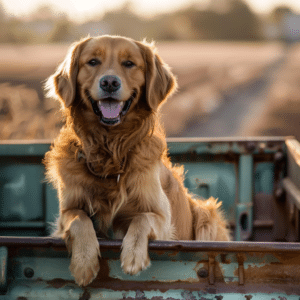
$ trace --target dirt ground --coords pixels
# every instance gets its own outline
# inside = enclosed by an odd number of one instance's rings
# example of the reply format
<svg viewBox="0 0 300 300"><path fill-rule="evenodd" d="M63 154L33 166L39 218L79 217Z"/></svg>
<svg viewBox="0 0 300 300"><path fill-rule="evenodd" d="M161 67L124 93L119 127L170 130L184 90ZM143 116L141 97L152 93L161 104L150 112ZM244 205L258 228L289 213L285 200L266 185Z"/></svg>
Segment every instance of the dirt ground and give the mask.
<svg viewBox="0 0 300 300"><path fill-rule="evenodd" d="M226 104L226 95L236 89L249 84L261 76L269 65L280 58L283 54L281 45L274 43L209 43L193 42L189 43L176 42L157 44L159 53L165 62L169 64L178 78L179 88L177 92L162 108L162 119L168 136L180 136L189 129L189 124L207 122L207 117ZM0 139L54 139L63 123L56 102L51 99L45 99L43 95L43 82L55 69L66 53L68 45L44 45L32 46L0 45ZM287 55L286 60L278 72L274 81L266 96L264 110L251 126L246 126L240 134L245 135L295 135L299 137L300 91L300 47L296 46Z"/></svg>

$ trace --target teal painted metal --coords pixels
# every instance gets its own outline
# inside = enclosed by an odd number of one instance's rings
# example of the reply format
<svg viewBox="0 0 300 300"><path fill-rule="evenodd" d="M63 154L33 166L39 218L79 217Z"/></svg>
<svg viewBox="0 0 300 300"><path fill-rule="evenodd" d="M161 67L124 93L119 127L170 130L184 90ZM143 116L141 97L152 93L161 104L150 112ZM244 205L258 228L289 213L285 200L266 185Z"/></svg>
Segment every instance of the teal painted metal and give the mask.
<svg viewBox="0 0 300 300"><path fill-rule="evenodd" d="M2 203L0 214L0 219L3 221L12 221L21 220L25 221L36 220L41 220L43 217L43 204L41 200L43 199L41 182L44 177L44 169L42 165L26 164L27 165L17 164L13 165L9 163L2 163L0 172L1 192L2 197L7 200Z"/></svg>
<svg viewBox="0 0 300 300"><path fill-rule="evenodd" d="M13 236L43 236L49 234L50 230L50 223L54 221L54 215L58 210L58 204L56 194L49 192L52 188L45 182L44 173L44 168L42 162L45 152L49 150L50 143L20 143L16 144L11 142L5 144L1 141L0 146L0 193L1 197L0 206L0 235Z"/></svg>
<svg viewBox="0 0 300 300"><path fill-rule="evenodd" d="M47 152L49 149L50 142L35 142L31 141L27 142L21 141L1 141L0 144L0 156L6 156L25 157L44 156L45 152Z"/></svg>
<svg viewBox="0 0 300 300"><path fill-rule="evenodd" d="M275 172L273 156L280 150L285 154L285 138L258 138L250 139L168 139L169 152L173 162L184 165L186 173L185 183L192 193L201 198L216 197L223 203L223 208L230 223L235 232L234 236L236 240L246 240L252 238L253 227L256 221L253 217L253 200L251 193L254 197L258 194L272 196L275 184L274 177ZM21 143L17 144L0 142L0 193L1 197L0 208L0 235L31 236L45 236L51 232L51 223L53 223L58 212L58 204L56 192L44 180L44 169L41 163L45 153L50 147L50 143ZM261 161L256 161L259 156Z"/></svg>
<svg viewBox="0 0 300 300"><path fill-rule="evenodd" d="M146 291L113 291L109 289L89 289L83 290L74 285L70 284L64 290L51 287L49 285L42 282L36 282L35 284L24 281L14 288L9 296L3 298L4 300L17 299L32 300L45 299L49 300L66 299L86 299L90 300L103 299L118 300L122 299L127 300L140 299L155 299L164 300L164 299L173 300L234 300L299 300L299 296L295 295L287 295L283 293L227 293L209 294L204 291L174 290L171 289L164 292L158 290Z"/></svg>
<svg viewBox="0 0 300 300"><path fill-rule="evenodd" d="M44 221L44 187L42 183L44 179L44 167L39 163L26 163L26 157L24 162L16 162L12 159L8 159L4 161L0 159L1 166L0 169L0 183L1 205L0 216L1 224L0 235L14 235L15 233L14 229L22 229L20 224L29 223L23 228L25 229L30 223L34 229L38 229L40 224ZM35 231L37 235L40 235L44 229Z"/></svg>
<svg viewBox="0 0 300 300"><path fill-rule="evenodd" d="M262 216L262 210L268 205L272 207L274 204L274 195L277 184L284 176L284 168L277 175L276 158L279 154L284 157L286 153L285 139L279 138L272 139L262 138L255 139L169 139L169 152L173 161L184 165L186 172L186 177L185 184L193 194L205 198L213 196L222 201L227 218L230 222L234 231L233 235L235 240L249 240L265 236L267 231L271 232L274 222L270 215L266 216ZM253 206L256 200L257 205L254 212ZM275 235L271 237L276 239Z"/></svg>
<svg viewBox="0 0 300 300"><path fill-rule="evenodd" d="M52 233L53 229L53 224L58 216L58 203L57 192L51 185L47 184L45 184L45 199L44 203L45 207L45 216L44 214L46 226L45 227L45 234L48 235Z"/></svg>
<svg viewBox="0 0 300 300"><path fill-rule="evenodd" d="M255 194L262 193L266 195L271 195L273 194L274 186L274 163L270 162L263 162L256 164L254 172L253 170L254 180L254 192Z"/></svg>
<svg viewBox="0 0 300 300"><path fill-rule="evenodd" d="M0 143L0 234L8 236L36 236L24 243L18 239L13 243L7 243L0 237L0 258L2 249L7 249L7 263L9 270L6 277L8 285L2 284L0 299L146 299L257 299L300 300L300 244L268 243L212 243L196 242L175 244L162 242L150 242L150 255L153 265L138 276L125 275L122 271L119 259L120 242L100 241L102 254L100 274L93 284L84 289L76 286L68 269L70 258L62 241L36 237L50 234L50 223L54 222L58 211L56 191L44 181L44 169L41 163L45 153L49 149L50 143L40 143L6 144ZM276 240L273 228L277 221L270 213L267 217L263 208L268 208L277 203L285 203L285 199L279 191L283 187L290 191L283 178L286 174L285 160L287 152L285 138L260 138L254 139L168 139L169 151L172 161L184 165L186 172L185 186L199 198L215 197L222 201L225 212L235 232L234 236L236 240L256 239L262 233ZM289 149L289 160L288 179L299 188L300 168L296 154L299 147L293 143L297 151ZM283 211L285 219L291 219L293 224L285 224L291 234L288 239L299 240L299 211L293 208L293 214L289 216L289 210Z"/></svg>
<svg viewBox="0 0 300 300"><path fill-rule="evenodd" d="M223 208L226 213L227 219L234 223L235 217L235 210L236 186L237 182L236 177L236 172L234 164L221 162L204 162L200 163L183 163L184 167L186 171L185 180L185 186L194 194L201 198L205 199L211 196L216 198L223 203Z"/></svg>
<svg viewBox="0 0 300 300"><path fill-rule="evenodd" d="M253 215L253 159L252 155L246 155L244 154L239 157L239 179L238 183L239 193L238 203L236 205L236 223L235 240L247 240L251 237L252 233Z"/></svg>
<svg viewBox="0 0 300 300"><path fill-rule="evenodd" d="M18 238L0 238L0 242L8 248L8 253L14 253L8 256L11 269L8 279L9 283L7 291L0 295L0 299L126 299L200 299L258 299L299 300L300 294L300 244L292 243L286 246L282 243L208 242L150 242L149 248L152 265L136 277L124 274L120 265L120 253L121 241L99 241L101 251L100 272L95 281L84 289L76 285L69 271L70 258L62 241L49 238L35 238L31 245L26 240Z"/></svg>

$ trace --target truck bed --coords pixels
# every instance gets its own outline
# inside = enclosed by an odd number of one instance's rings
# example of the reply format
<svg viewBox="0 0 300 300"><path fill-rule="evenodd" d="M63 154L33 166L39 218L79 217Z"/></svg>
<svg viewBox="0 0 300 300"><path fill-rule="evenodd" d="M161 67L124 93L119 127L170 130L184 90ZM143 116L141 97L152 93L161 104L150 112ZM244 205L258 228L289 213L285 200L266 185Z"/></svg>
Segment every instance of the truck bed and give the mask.
<svg viewBox="0 0 300 300"><path fill-rule="evenodd" d="M184 299L268 299L273 300L300 299L300 246L299 242L300 174L300 147L298 142L290 137L274 138L262 138L232 139L168 139L169 152L173 163L184 164L186 172L185 186L200 198L215 197L221 200L232 230L233 242L161 241L152 241L148 243L152 265L137 276L123 274L120 264L120 256L121 240L99 240L101 254L100 271L95 281L85 288L77 287L69 271L70 258L63 241L49 237L51 226L58 212L58 203L55 190L45 182L42 160L50 145L49 141L41 142L1 142L0 147L0 191L1 195L0 224L0 299Z"/></svg>

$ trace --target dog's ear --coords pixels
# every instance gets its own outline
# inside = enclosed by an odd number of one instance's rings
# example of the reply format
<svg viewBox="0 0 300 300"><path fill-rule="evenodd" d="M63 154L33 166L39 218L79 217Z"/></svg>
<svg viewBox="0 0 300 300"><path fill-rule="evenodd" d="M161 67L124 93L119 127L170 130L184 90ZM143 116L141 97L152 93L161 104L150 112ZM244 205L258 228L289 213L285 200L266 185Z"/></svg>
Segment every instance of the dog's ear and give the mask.
<svg viewBox="0 0 300 300"><path fill-rule="evenodd" d="M72 104L76 97L76 86L77 78L79 67L79 57L82 50L84 46L91 38L86 38L74 44L70 48L64 60L58 67L55 73L51 76L50 76L46 82L45 88L47 92L47 96L50 97L57 98L65 107L69 107Z"/></svg>
<svg viewBox="0 0 300 300"><path fill-rule="evenodd" d="M136 42L140 48L145 62L145 94L146 100L149 106L152 110L156 111L158 107L171 93L175 91L177 86L177 82L175 77L172 73L167 65L161 59L156 52L154 45L143 42Z"/></svg>

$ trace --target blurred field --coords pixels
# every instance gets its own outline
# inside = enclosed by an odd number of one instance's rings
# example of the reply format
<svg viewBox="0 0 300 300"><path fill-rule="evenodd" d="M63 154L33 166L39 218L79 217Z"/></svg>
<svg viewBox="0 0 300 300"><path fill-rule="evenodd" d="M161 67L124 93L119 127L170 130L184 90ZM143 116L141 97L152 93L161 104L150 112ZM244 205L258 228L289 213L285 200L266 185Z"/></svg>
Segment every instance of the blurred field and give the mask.
<svg viewBox="0 0 300 300"><path fill-rule="evenodd" d="M262 109L255 120L247 122L242 130L245 135L265 135L276 136L293 135L300 141L300 45L295 45L287 54L283 65L275 77L267 95Z"/></svg>
<svg viewBox="0 0 300 300"><path fill-rule="evenodd" d="M282 57L283 51L280 44L272 43L245 43L213 42L209 43L191 42L170 42L157 44L160 55L178 77L179 91L162 107L162 118L168 136L180 136L188 129L191 122L197 122L202 123L208 120L207 116L213 114L216 109L226 104L226 93L248 84L261 76L271 63ZM62 120L57 103L51 99L44 99L42 89L43 81L53 72L66 53L68 45L39 45L35 46L5 45L0 45L0 139L53 139L57 134L62 124ZM299 118L300 114L300 46L295 46L288 54L286 60L278 72L265 99L263 107L256 116L250 120L245 115L245 123L241 125L240 135L289 135L293 134L300 138Z"/></svg>

